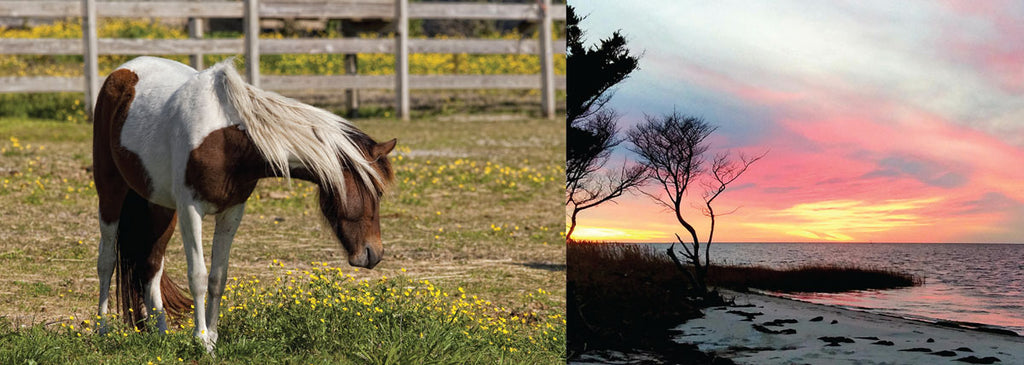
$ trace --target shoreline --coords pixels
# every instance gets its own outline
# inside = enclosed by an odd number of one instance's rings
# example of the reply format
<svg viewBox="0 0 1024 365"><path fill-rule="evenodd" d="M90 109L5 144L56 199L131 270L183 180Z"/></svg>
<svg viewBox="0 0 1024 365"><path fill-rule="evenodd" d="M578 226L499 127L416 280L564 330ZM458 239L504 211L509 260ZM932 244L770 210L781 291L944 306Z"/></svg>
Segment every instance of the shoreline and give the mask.
<svg viewBox="0 0 1024 365"><path fill-rule="evenodd" d="M778 293L756 289L751 289L749 294L758 295L804 303L836 308L840 309L893 318L903 320L945 327L1013 336L1024 337L1024 330L1018 331L1014 329L1017 327L1009 327L977 322L964 321L960 321L909 314L901 314L893 312L885 312L884 310L870 307L861 307L848 305L824 303L817 303L810 301L793 298L788 296L784 293ZM736 292L725 289L723 290L735 294Z"/></svg>
<svg viewBox="0 0 1024 365"><path fill-rule="evenodd" d="M677 342L695 344L701 351L732 359L738 363L819 363L826 360L830 363L882 364L887 363L925 363L937 361L950 361L954 363L989 363L1012 364L1024 363L1024 337L971 328L972 323L958 323L950 321L931 322L822 304L811 303L760 293L745 293L723 290L722 295L733 299L737 306L706 308L704 317L690 320L674 329L678 334L672 339Z"/></svg>

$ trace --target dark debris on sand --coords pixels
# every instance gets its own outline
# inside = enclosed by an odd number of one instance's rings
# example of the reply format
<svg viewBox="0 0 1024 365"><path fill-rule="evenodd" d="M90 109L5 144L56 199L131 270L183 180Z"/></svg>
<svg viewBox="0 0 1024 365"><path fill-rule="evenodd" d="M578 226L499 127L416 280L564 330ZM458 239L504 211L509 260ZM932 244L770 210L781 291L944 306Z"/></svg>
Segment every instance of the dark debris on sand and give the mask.
<svg viewBox="0 0 1024 365"><path fill-rule="evenodd" d="M905 352L921 352L930 353L933 351L932 350L928 348L916 347L917 348L902 349L898 351Z"/></svg>
<svg viewBox="0 0 1024 365"><path fill-rule="evenodd" d="M1002 362L998 358L990 356L988 357L980 358L973 356L967 356L969 357L960 358L955 361L964 362L972 364L992 364L998 362Z"/></svg>
<svg viewBox="0 0 1024 365"><path fill-rule="evenodd" d="M756 331L769 334L795 334L798 332L794 329L773 330L764 326L757 324L752 325Z"/></svg>
<svg viewBox="0 0 1024 365"><path fill-rule="evenodd" d="M819 337L818 339L827 343L829 343L825 346L840 346L840 343L856 343L853 339L847 337L837 336L827 336L823 337Z"/></svg>
<svg viewBox="0 0 1024 365"><path fill-rule="evenodd" d="M762 325L766 326L781 327L785 325L786 324L791 324L800 323L795 319L776 319L771 321L763 323Z"/></svg>
<svg viewBox="0 0 1024 365"><path fill-rule="evenodd" d="M746 318L742 321L753 321L754 318L758 316L764 315L764 313L760 312L749 312L737 310L731 310L726 312L726 313L739 315L744 317Z"/></svg>

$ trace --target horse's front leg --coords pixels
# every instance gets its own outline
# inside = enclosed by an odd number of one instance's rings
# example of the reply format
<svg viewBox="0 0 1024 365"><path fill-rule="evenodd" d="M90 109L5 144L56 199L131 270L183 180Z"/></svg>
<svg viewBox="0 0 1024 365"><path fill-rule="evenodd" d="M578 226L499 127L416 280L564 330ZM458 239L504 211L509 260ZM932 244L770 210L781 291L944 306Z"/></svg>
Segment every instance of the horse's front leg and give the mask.
<svg viewBox="0 0 1024 365"><path fill-rule="evenodd" d="M178 207L180 227L183 241L188 271L189 287L193 296L194 306L194 327L193 335L202 341L208 352L213 350L214 340L209 336L205 312L205 303L208 284L208 275L203 255L202 242L202 214L200 208L197 204L183 204Z"/></svg>
<svg viewBox="0 0 1024 365"><path fill-rule="evenodd" d="M242 218L245 204L243 203L228 208L217 215L211 257L211 264L209 280L209 294L206 311L206 321L208 328L208 332L212 341L217 342L217 328L219 316L220 303L225 289L226 282L230 248Z"/></svg>

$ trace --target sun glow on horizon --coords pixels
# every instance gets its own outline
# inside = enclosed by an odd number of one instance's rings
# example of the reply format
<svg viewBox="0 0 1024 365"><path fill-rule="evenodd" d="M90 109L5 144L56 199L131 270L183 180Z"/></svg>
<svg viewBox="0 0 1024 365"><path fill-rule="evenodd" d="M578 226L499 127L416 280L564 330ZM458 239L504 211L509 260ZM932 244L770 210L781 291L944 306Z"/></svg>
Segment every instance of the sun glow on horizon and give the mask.
<svg viewBox="0 0 1024 365"><path fill-rule="evenodd" d="M577 226L571 238L578 240L605 241L640 242L657 240L664 237L665 233L660 231L637 229L620 228L592 227Z"/></svg>
<svg viewBox="0 0 1024 365"><path fill-rule="evenodd" d="M865 239L857 234L886 232L903 228L927 226L934 223L934 219L920 211L943 200L940 196L931 198L887 200L875 203L858 200L846 199L797 204L772 215L773 220L780 220L785 222L745 222L744 226L773 232L784 235L816 240L849 242Z"/></svg>

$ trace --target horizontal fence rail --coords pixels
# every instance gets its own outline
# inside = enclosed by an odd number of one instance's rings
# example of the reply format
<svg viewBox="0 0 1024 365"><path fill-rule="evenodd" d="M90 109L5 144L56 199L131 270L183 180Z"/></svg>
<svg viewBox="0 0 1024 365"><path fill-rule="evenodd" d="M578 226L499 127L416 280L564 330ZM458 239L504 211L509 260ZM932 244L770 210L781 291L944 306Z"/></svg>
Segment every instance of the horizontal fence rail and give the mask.
<svg viewBox="0 0 1024 365"><path fill-rule="evenodd" d="M187 54L201 61L201 54L245 54L247 60L258 59L258 54L333 54L390 53L399 58L394 75L271 76L258 74L258 67L245 73L252 83L272 90L285 91L316 89L393 89L396 93L397 114L404 119L408 119L408 90L413 89L541 89L542 114L554 119L554 89L565 90L565 77L553 75L553 54L565 54L565 39L554 40L551 34L551 21L566 19L565 4L552 5L549 0L542 0L532 4L442 3L419 2L409 3L405 0L353 0L310 2L292 2L247 0L240 2L157 1L147 2L82 0L78 1L0 1L0 17L49 18L83 17L83 39L0 39L0 54L69 55L85 55L85 68L95 70L96 55L164 55ZM242 18L257 24L260 18L381 19L395 24L396 37L379 39L337 38L258 39L258 27L247 29L242 39L148 39L90 38L90 19L94 27L98 17L157 18ZM522 54L537 55L541 61L541 75L409 75L407 61L401 63L401 56L410 53ZM409 39L401 34L410 19L469 19L534 21L541 23L539 39ZM86 106L90 113L99 86L100 74L87 72L81 77L0 77L0 92L12 93L31 92L69 92L86 91ZM254 6L256 19L246 19L245 6ZM202 34L201 30L190 29L191 34ZM90 16L90 6L96 15Z"/></svg>
<svg viewBox="0 0 1024 365"><path fill-rule="evenodd" d="M97 3L97 15L105 17L126 17L130 18L151 17L178 18L185 17L208 18L242 18L243 2L231 2L215 1L209 2L177 1L127 2L101 2ZM356 19L361 18L391 19L395 16L395 1L328 1L308 3L279 2L264 1L259 4L260 18L291 17ZM415 2L409 4L409 19L465 19L506 20L537 20L538 5L534 4L437 3ZM0 16L9 17L44 18L82 17L82 3L74 1L0 1ZM553 20L565 21L567 7L563 4L551 5L551 16Z"/></svg>

